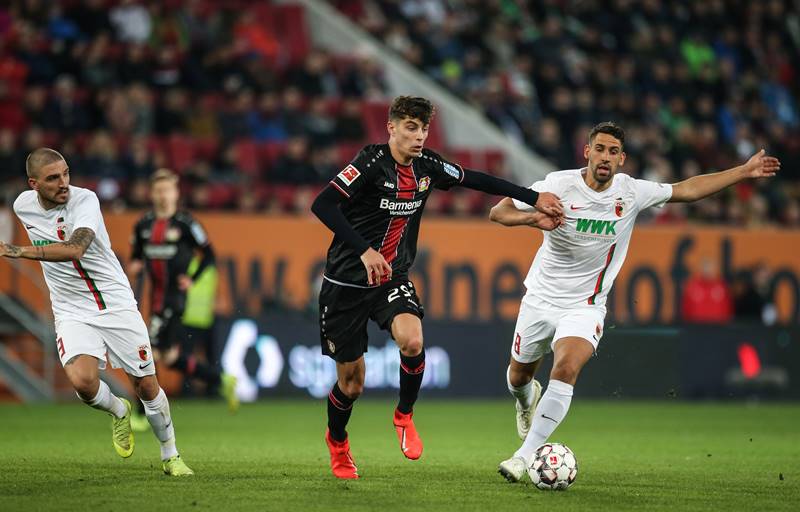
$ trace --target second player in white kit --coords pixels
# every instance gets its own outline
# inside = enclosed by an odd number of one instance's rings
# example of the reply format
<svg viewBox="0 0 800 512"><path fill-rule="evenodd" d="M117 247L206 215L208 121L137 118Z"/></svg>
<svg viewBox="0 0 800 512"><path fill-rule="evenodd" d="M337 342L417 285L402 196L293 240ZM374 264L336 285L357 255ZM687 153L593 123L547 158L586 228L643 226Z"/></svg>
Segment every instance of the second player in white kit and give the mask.
<svg viewBox="0 0 800 512"><path fill-rule="evenodd" d="M135 449L130 423L131 405L126 399L117 397L99 377L98 369L105 367L107 359L113 367L124 369L145 408L148 421L160 442L164 473L173 476L193 475L178 453L169 403L156 378L148 334L129 283L112 248L96 195L91 190L70 186L69 167L61 154L49 148L39 148L31 153L26 160L26 170L31 190L22 193L14 203L14 211L26 230L33 246L18 246L0 242L0 256L39 260L49 289L55 323L57 352L67 376L80 398L89 406L109 413L112 418L112 443L119 456L130 457Z"/></svg>
<svg viewBox="0 0 800 512"><path fill-rule="evenodd" d="M492 209L491 220L509 226L526 225L544 230L544 239L535 257L525 281L527 291L522 300L513 338L507 380L509 390L516 400L518 434L525 441L512 457L500 463L499 472L510 481L515 482L521 479L537 448L544 443L564 418L569 408L579 372L596 350L603 333L607 296L624 262L638 213L652 206L661 207L667 202L691 202L713 194L744 179L774 176L780 165L777 159L765 156L763 150L752 157L744 165L720 172L697 176L676 184L661 184L615 173L624 163L624 130L613 123L601 123L592 129L583 152L588 164L586 168L554 172L532 185L533 190L551 192L560 198L565 216L556 219L534 211L524 204L506 197ZM554 362L546 392L539 398L541 388L533 377L543 357L554 351Z"/></svg>
<svg viewBox="0 0 800 512"><path fill-rule="evenodd" d="M581 169L551 172L545 180L535 183L531 188L538 191L549 191L560 197L565 209L565 216L560 227L552 231L545 231L543 242L536 255L525 281L527 292L522 302L515 332L512 355L517 361L527 363L536 361L551 351L551 342L565 337L576 336L589 341L596 350L603 331L603 322L606 312L605 302L612 284L623 264L638 213L651 206L661 207L672 195L672 186L632 178L624 174L617 174L610 187L600 193L592 189L584 181ZM514 207L522 211L530 211L527 205L514 201Z"/></svg>

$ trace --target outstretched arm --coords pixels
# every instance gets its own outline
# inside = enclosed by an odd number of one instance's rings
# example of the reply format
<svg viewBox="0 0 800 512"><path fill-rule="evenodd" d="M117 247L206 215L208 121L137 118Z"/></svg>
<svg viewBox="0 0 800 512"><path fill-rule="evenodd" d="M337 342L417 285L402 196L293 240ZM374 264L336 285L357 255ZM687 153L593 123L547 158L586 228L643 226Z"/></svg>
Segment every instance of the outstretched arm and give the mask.
<svg viewBox="0 0 800 512"><path fill-rule="evenodd" d="M707 197L743 180L751 178L773 177L780 168L780 162L777 158L766 156L765 151L762 149L748 160L745 164L726 170L714 173L696 176L672 185L672 196L669 202L691 202Z"/></svg>
<svg viewBox="0 0 800 512"><path fill-rule="evenodd" d="M82 227L75 230L69 240L63 242L50 244L43 246L17 246L0 241L0 256L12 258L23 258L43 261L56 262L78 260L83 256L95 237L95 233L89 228Z"/></svg>
<svg viewBox="0 0 800 512"><path fill-rule="evenodd" d="M512 199L506 197L491 209L490 214L490 220L506 226L529 226L538 228L544 231L550 231L561 225L562 221L560 217L553 217L537 211L530 212L520 210L515 207Z"/></svg>
<svg viewBox="0 0 800 512"><path fill-rule="evenodd" d="M461 186L491 194L504 196L513 198L531 205L541 212L553 216L563 216L563 210L559 198L553 194L548 192L540 193L530 189L519 186L505 180L481 172L468 169L464 169L464 177Z"/></svg>

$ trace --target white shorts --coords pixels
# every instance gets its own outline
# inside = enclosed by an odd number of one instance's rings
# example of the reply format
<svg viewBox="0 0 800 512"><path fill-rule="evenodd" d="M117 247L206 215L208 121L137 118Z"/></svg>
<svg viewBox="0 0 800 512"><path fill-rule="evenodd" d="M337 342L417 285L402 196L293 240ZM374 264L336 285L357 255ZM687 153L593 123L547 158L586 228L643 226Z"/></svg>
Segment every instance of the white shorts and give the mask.
<svg viewBox="0 0 800 512"><path fill-rule="evenodd" d="M63 366L74 357L80 355L89 355L98 359L100 368L105 370L107 357L113 368L122 368L127 374L138 377L156 374L147 328L138 309L127 309L107 312L83 318L67 318L57 319L55 323L58 355Z"/></svg>
<svg viewBox="0 0 800 512"><path fill-rule="evenodd" d="M565 337L580 337L590 342L596 350L603 331L605 308L589 306L570 308L563 308L554 306L538 301L533 296L526 295L522 300L512 343L511 354L515 361L522 363L530 363L538 360L548 353L553 351L554 343L558 340Z"/></svg>

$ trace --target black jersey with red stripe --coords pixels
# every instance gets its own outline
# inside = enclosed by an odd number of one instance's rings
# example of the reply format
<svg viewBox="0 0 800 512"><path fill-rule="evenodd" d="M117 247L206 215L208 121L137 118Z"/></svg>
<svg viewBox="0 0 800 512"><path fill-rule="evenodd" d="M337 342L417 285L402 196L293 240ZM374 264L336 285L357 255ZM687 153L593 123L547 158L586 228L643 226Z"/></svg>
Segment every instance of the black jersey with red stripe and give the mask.
<svg viewBox="0 0 800 512"><path fill-rule="evenodd" d="M420 222L426 201L433 188L446 190L463 181L464 171L459 165L447 161L435 152L426 149L407 166L399 165L391 155L388 144L365 146L344 170L330 182L346 199L341 205L342 212L350 224L376 251L380 252L391 266L395 277L406 276L415 259ZM359 254L336 235L327 253L325 276L331 281L350 285L367 286L367 276Z"/></svg>
<svg viewBox="0 0 800 512"><path fill-rule="evenodd" d="M157 314L168 307L182 311L186 293L179 289L177 279L178 275L185 274L196 250L208 246L209 242L205 230L188 212L180 211L168 218L157 218L154 212L145 213L135 226L132 241L132 258L144 261L147 272L151 279L151 310Z"/></svg>

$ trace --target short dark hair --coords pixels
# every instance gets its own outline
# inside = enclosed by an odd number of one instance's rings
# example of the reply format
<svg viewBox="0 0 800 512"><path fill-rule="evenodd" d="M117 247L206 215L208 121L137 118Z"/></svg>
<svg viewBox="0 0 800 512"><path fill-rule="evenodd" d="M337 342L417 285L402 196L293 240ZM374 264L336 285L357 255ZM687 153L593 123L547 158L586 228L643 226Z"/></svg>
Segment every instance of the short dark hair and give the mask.
<svg viewBox="0 0 800 512"><path fill-rule="evenodd" d="M622 147L624 147L625 139L625 133L623 128L611 121L601 122L593 127L589 135L589 141L592 142L598 133L604 133L612 136L620 141Z"/></svg>
<svg viewBox="0 0 800 512"><path fill-rule="evenodd" d="M404 118L418 119L426 125L430 123L435 111L433 104L427 98L408 96L398 96L393 100L389 109L389 119L393 121L406 119Z"/></svg>
<svg viewBox="0 0 800 512"><path fill-rule="evenodd" d="M26 173L29 178L37 178L39 169L42 167L58 161L65 160L61 153L53 149L45 147L41 147L36 149L29 154L26 159Z"/></svg>

